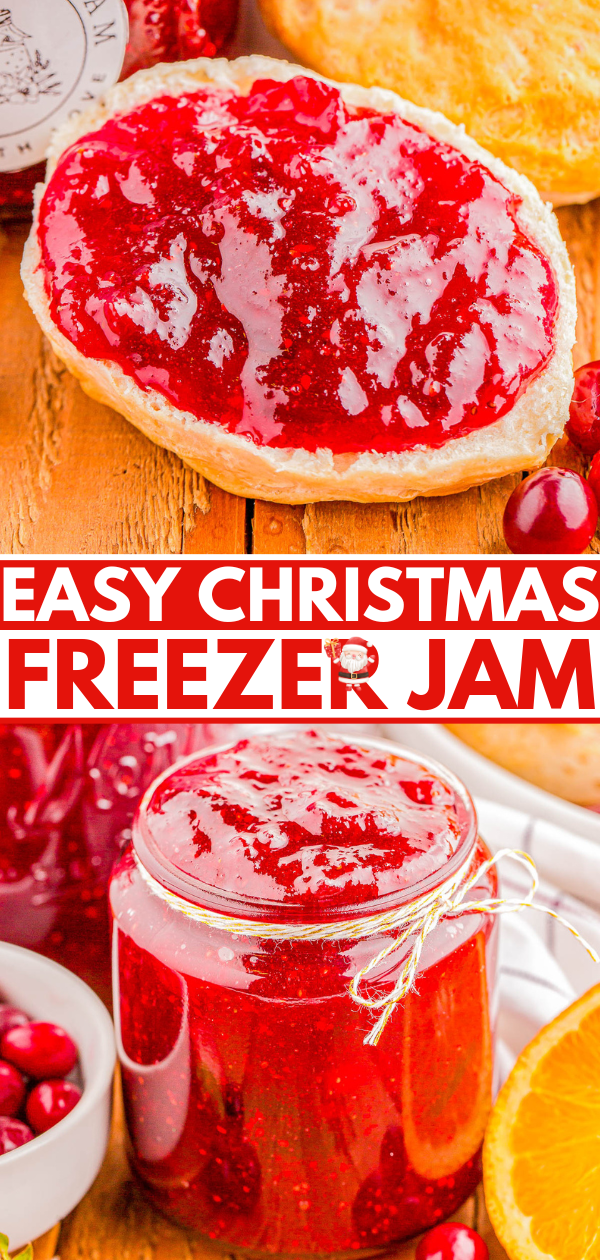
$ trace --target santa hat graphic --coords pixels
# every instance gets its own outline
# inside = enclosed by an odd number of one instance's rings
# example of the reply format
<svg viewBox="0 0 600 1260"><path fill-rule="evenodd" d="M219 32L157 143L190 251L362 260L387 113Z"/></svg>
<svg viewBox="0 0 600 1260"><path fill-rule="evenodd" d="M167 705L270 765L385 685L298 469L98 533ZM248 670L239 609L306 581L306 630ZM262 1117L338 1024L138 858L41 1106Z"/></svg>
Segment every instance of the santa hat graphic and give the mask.
<svg viewBox="0 0 600 1260"><path fill-rule="evenodd" d="M367 650L369 645L362 637L355 636L348 639L344 642L344 648L347 648L348 646L355 645L360 646L366 650Z"/></svg>

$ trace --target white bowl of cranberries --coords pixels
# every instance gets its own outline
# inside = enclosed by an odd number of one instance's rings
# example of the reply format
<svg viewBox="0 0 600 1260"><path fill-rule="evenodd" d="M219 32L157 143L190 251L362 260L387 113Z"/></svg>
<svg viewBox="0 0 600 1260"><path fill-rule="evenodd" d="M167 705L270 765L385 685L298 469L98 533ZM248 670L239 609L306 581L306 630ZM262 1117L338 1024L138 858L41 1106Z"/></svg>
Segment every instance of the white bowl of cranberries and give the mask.
<svg viewBox="0 0 600 1260"><path fill-rule="evenodd" d="M115 1052L112 1023L106 1008L88 986L70 971L31 951L0 942L0 1232L9 1238L12 1251L45 1232L75 1207L95 1179L104 1157L109 1132Z"/></svg>

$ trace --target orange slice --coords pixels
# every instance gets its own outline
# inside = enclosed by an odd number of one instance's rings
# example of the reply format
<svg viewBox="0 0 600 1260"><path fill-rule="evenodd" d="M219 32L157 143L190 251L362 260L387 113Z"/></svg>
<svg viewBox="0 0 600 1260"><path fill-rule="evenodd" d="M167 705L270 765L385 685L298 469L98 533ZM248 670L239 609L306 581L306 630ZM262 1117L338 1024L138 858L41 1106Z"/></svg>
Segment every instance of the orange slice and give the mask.
<svg viewBox="0 0 600 1260"><path fill-rule="evenodd" d="M600 988L598 984L541 1031L520 1056L498 1098L488 1126L484 1148L484 1182L488 1212L495 1232L512 1260L600 1260Z"/></svg>

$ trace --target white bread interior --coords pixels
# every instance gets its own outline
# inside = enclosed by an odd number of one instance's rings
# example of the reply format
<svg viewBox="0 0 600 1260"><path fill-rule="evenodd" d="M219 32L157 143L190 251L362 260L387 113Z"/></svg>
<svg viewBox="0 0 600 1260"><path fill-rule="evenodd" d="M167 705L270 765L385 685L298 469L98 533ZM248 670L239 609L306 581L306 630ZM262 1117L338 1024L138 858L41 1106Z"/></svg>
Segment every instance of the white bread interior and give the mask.
<svg viewBox="0 0 600 1260"><path fill-rule="evenodd" d="M572 390L571 352L575 337L576 304L573 271L553 213L528 179L495 158L441 114L411 104L388 90L337 83L290 63L260 56L249 56L234 61L202 59L144 70L111 89L104 100L56 130L48 153L47 182L62 152L79 138L101 127L109 117L126 112L155 96L193 91L208 80L246 93L255 79L267 77L283 81L301 73L332 84L350 104L398 114L483 165L522 200L516 215L520 227L551 261L558 285L559 302L554 351L546 368L526 389L509 413L492 424L451 441L438 449L423 446L397 453L334 454L330 449L309 450L260 447L245 438L174 407L158 391L143 389L115 363L87 358L59 331L50 314L38 240L38 209L46 185L38 185L33 226L23 255L22 274L26 298L55 351L92 397L115 408L155 442L170 449L214 483L236 494L290 504L339 499L363 502L407 501L418 495L440 495L461 491L505 474L539 467L564 428Z"/></svg>

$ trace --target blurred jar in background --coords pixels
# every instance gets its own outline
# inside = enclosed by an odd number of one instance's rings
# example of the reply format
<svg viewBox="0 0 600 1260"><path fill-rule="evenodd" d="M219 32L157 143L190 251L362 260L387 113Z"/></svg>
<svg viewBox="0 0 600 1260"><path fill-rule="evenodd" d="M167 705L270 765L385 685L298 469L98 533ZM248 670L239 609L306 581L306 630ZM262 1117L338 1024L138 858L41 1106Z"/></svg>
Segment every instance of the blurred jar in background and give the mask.
<svg viewBox="0 0 600 1260"><path fill-rule="evenodd" d="M110 993L109 932L106 889L113 860L131 837L131 823L140 798L151 782L179 758L209 744L234 739L237 729L234 725L191 723L141 723L69 724L56 723L0 724L0 939L37 950L75 971L109 1003Z"/></svg>
<svg viewBox="0 0 600 1260"><path fill-rule="evenodd" d="M89 0L16 0L8 8L0 7L0 212L4 215L31 209L35 184L44 180L44 155L53 128L107 90L114 82L158 63L216 56L233 33L237 17L238 0L103 0L102 23Z"/></svg>
<svg viewBox="0 0 600 1260"><path fill-rule="evenodd" d="M221 50L233 32L237 18L238 0L125 0L129 18L129 35L121 77L125 78L136 71L163 62L171 62L199 57L213 57Z"/></svg>

